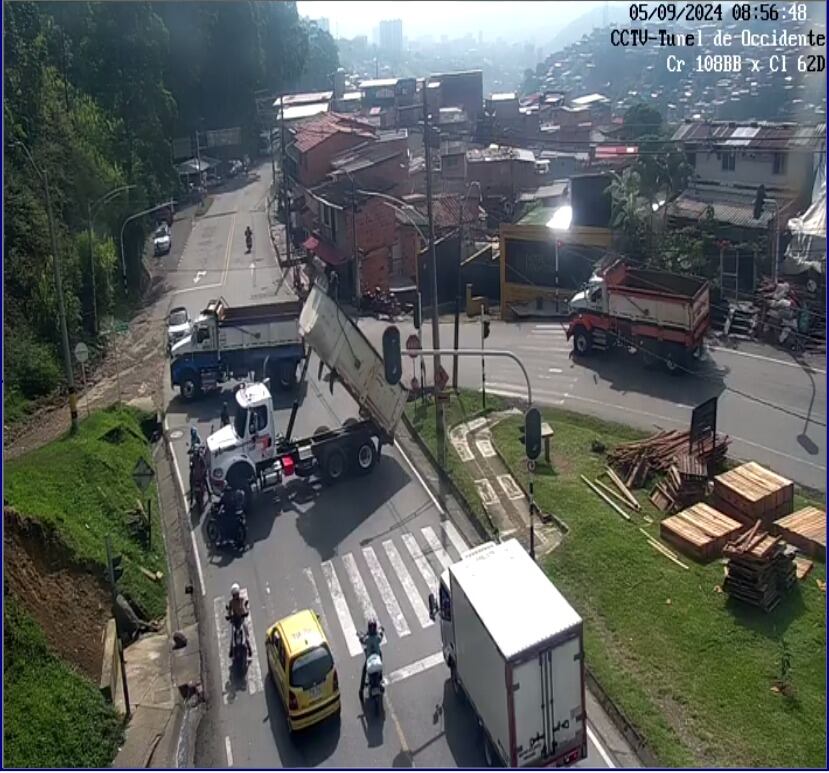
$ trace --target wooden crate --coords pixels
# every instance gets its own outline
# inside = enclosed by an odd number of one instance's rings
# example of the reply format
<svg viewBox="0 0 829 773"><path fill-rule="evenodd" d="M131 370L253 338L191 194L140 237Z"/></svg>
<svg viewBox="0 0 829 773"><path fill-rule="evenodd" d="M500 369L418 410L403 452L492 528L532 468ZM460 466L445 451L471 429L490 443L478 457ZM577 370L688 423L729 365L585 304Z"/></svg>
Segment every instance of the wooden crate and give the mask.
<svg viewBox="0 0 829 773"><path fill-rule="evenodd" d="M813 507L809 506L775 521L770 528L773 533L779 535L789 543L811 556L825 561L826 537L826 512Z"/></svg>
<svg viewBox="0 0 829 773"><path fill-rule="evenodd" d="M749 462L714 478L714 503L718 510L749 525L753 525L759 518L767 527L775 520L791 513L793 509L794 483L754 462Z"/></svg>
<svg viewBox="0 0 829 773"><path fill-rule="evenodd" d="M663 539L673 544L684 554L701 561L709 561L720 555L724 545L747 527L741 522L731 518L704 503L698 503L662 521L660 527L660 534Z"/></svg>

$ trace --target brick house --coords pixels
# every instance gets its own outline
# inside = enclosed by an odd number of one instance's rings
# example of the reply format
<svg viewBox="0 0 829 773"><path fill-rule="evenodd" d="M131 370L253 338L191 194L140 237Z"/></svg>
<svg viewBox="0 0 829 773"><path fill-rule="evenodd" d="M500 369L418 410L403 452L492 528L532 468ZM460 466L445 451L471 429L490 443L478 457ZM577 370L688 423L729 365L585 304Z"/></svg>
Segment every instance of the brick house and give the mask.
<svg viewBox="0 0 829 773"><path fill-rule="evenodd" d="M494 195L503 195L515 197L519 192L536 189L538 185L538 177L534 153L529 150L496 145L483 149L473 149L466 152L467 181L479 181L484 198Z"/></svg>

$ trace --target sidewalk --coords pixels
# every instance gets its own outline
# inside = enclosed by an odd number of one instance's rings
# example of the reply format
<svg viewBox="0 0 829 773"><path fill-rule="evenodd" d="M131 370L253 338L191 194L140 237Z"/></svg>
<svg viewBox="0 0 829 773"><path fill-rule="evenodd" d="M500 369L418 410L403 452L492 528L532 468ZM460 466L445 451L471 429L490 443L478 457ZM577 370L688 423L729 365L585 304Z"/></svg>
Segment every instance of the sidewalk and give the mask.
<svg viewBox="0 0 829 773"><path fill-rule="evenodd" d="M127 726L125 742L112 764L116 768L171 768L192 766L193 752L184 741L188 722L201 698L201 660L196 609L192 593L187 590L191 586L188 551L179 507L183 505L163 440L154 450L154 457L158 497L169 569L167 626L165 632L144 637L124 650L127 680L132 716ZM186 646L173 650L173 635L177 630L186 636ZM114 697L115 704L123 712L123 695L120 686Z"/></svg>

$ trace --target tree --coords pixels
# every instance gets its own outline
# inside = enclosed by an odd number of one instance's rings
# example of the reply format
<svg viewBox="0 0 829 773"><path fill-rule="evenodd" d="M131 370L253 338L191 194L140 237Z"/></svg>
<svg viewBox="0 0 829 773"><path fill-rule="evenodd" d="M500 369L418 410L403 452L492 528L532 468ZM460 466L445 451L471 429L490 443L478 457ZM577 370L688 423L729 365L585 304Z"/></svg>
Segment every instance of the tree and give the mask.
<svg viewBox="0 0 829 773"><path fill-rule="evenodd" d="M642 195L642 183L639 173L631 168L626 168L621 175L613 172L611 182L607 189L612 199L612 226L621 230L623 237L623 251L638 259L642 259L644 247L643 243L646 229L645 223L648 212L647 202Z"/></svg>
<svg viewBox="0 0 829 773"><path fill-rule="evenodd" d="M305 61L305 66L294 87L299 91L330 90L332 86L332 79L340 65L338 49L333 37L314 22L303 20L301 23L307 37L308 45L308 51Z"/></svg>
<svg viewBox="0 0 829 773"><path fill-rule="evenodd" d="M628 108L623 117L623 125L621 133L622 139L630 141L651 135L659 135L662 125L662 116L657 110L643 103L637 103Z"/></svg>

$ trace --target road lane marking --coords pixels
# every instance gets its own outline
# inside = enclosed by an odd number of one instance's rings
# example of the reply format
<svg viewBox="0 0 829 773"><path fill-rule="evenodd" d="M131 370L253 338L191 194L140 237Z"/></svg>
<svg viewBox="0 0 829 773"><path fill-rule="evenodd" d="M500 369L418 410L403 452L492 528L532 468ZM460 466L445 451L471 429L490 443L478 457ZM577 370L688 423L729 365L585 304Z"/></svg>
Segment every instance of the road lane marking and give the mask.
<svg viewBox="0 0 829 773"><path fill-rule="evenodd" d="M249 639L251 647L252 659L249 665L247 674L248 692L251 695L263 691L263 682L257 649L256 638L252 613L250 613L247 619ZM247 597L247 590L242 589L243 597Z"/></svg>
<svg viewBox="0 0 829 773"><path fill-rule="evenodd" d="M562 374L563 370L560 368L549 368L548 371L549 373L558 374Z"/></svg>
<svg viewBox="0 0 829 773"><path fill-rule="evenodd" d="M383 547L390 562L405 592L421 626L425 628L431 626L433 622L412 578L392 540L383 541Z"/></svg>
<svg viewBox="0 0 829 773"><path fill-rule="evenodd" d="M366 624L370 619L379 620L372 603L367 589L363 581L354 557L350 552L342 558L345 569L358 600L363 616L363 620Z"/></svg>
<svg viewBox="0 0 829 773"><path fill-rule="evenodd" d="M606 751L596 735L592 730L588 724L586 727L586 731L589 739L599 752L608 768L615 768L616 766L609 755Z"/></svg>
<svg viewBox="0 0 829 773"><path fill-rule="evenodd" d="M453 562L451 558L440 542L432 527L424 527L421 530L431 550L441 564L444 569L449 567Z"/></svg>
<svg viewBox="0 0 829 773"><path fill-rule="evenodd" d="M443 652L439 651L392 672L386 679L386 684L389 685L402 681L444 662Z"/></svg>
<svg viewBox="0 0 829 773"><path fill-rule="evenodd" d="M228 648L228 630L229 622L225 620L225 607L226 601L224 597L214 597L214 613L216 632L218 643L218 652L220 663L220 680L222 684L223 702L228 705L227 681L229 677L229 668L227 652Z"/></svg>
<svg viewBox="0 0 829 773"><path fill-rule="evenodd" d="M364 557L395 629L400 638L407 636L411 633L402 611L397 601L391 586L385 574L373 548L369 546L362 549Z"/></svg>
<svg viewBox="0 0 829 773"><path fill-rule="evenodd" d="M225 736L225 748L228 768L233 768L233 757L231 745L231 741L229 736Z"/></svg>
<svg viewBox="0 0 829 773"><path fill-rule="evenodd" d="M207 271L203 270L198 270L193 280L193 284L198 284L203 277L206 276Z"/></svg>
<svg viewBox="0 0 829 773"><path fill-rule="evenodd" d="M431 489L427 484L417 469L404 451L399 441L395 439L394 443L395 447L400 454L432 501L439 513L445 516L446 512L433 493Z"/></svg>
<svg viewBox="0 0 829 773"><path fill-rule="evenodd" d="M441 521L441 527L444 531L457 552L458 552L459 556L463 556L469 548L464 539L455 526L454 523L449 520Z"/></svg>
<svg viewBox="0 0 829 773"><path fill-rule="evenodd" d="M437 587L436 579L430 564L420 549L413 535L407 533L400 536L407 550L418 569L430 592L435 592Z"/></svg>
<svg viewBox="0 0 829 773"><path fill-rule="evenodd" d="M362 652L362 647L357 635L356 629L340 584L331 561L324 561L321 566L340 624L350 656L354 657Z"/></svg>
<svg viewBox="0 0 829 773"><path fill-rule="evenodd" d="M719 351L737 356L768 362L817 374L826 375L826 371L812 366L808 363L803 363L791 362L771 357L731 349L727 347L723 347L712 345L707 345L706 348L711 351Z"/></svg>
<svg viewBox="0 0 829 773"><path fill-rule="evenodd" d="M455 449L461 461L465 463L473 460L474 456L469 446L467 438L467 427L464 423L450 431L450 442Z"/></svg>
<svg viewBox="0 0 829 773"><path fill-rule="evenodd" d="M559 324L539 324L534 326L534 330L550 331L551 330L556 331L560 331L564 332L564 327Z"/></svg>
<svg viewBox="0 0 829 773"><path fill-rule="evenodd" d="M522 388L518 385L498 383L487 383L487 390L493 394L507 397L520 398L526 400L527 396L526 387ZM563 404L568 395L564 394L547 391L533 390L534 396L545 398L549 404L559 405ZM552 399L553 396L561 398L557 400Z"/></svg>
<svg viewBox="0 0 829 773"><path fill-rule="evenodd" d="M312 588L313 598L313 602L316 607L315 611L319 614L324 630L329 630L318 587L310 567L305 567L303 571Z"/></svg>
<svg viewBox="0 0 829 773"><path fill-rule="evenodd" d="M548 346L544 347L519 344L516 348L520 351L544 353L555 352L568 353L571 351L571 347L560 347Z"/></svg>
<svg viewBox="0 0 829 773"><path fill-rule="evenodd" d="M524 494L520 489L513 478L511 474L505 474L497 476L498 483L508 499L515 501L524 498Z"/></svg>
<svg viewBox="0 0 829 773"><path fill-rule="evenodd" d="M228 240L226 248L226 257L225 266L220 285L224 286L228 272L230 260L233 237L235 233L236 213L234 213L232 217L230 230L229 231Z"/></svg>
<svg viewBox="0 0 829 773"><path fill-rule="evenodd" d="M484 506L489 507L497 505L499 501L497 494L488 479L484 478L484 479L475 480L474 482L478 494L481 499Z"/></svg>

